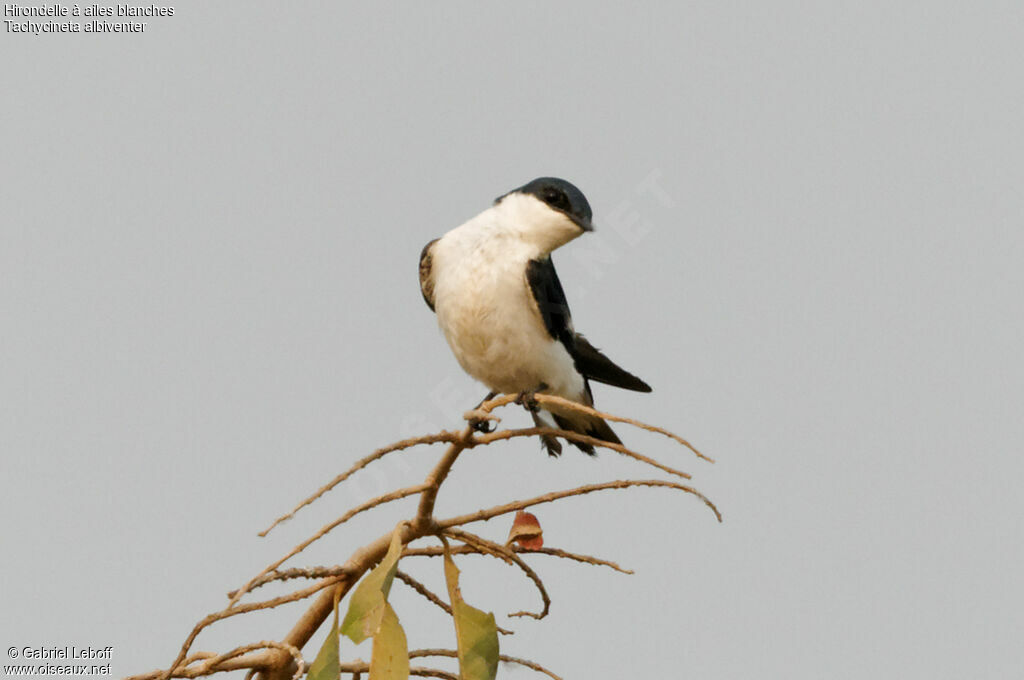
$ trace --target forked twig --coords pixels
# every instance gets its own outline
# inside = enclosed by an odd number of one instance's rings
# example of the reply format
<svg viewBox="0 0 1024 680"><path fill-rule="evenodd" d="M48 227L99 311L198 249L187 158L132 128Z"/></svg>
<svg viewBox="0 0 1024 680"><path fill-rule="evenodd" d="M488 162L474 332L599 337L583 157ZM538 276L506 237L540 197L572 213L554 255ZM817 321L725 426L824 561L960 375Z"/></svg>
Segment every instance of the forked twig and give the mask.
<svg viewBox="0 0 1024 680"><path fill-rule="evenodd" d="M228 608L235 606L242 596L248 592L265 575L281 566L286 561L299 553L340 525L359 514L363 512L388 502L420 493L426 489L425 483L381 495L364 503L347 512L339 518L325 525L315 534L299 544L284 556L265 568L242 587L237 590L229 603Z"/></svg>
<svg viewBox="0 0 1024 680"><path fill-rule="evenodd" d="M535 427L478 433L470 426L460 432L443 432L402 440L367 455L272 523L259 535L264 535L362 469L390 453L420 445L445 442L449 445L423 483L387 493L358 505L325 526L231 593L228 607L205 617L193 628L169 668L129 679L134 680L166 680L171 677L194 678L222 671L247 669L264 680L298 678L306 669L300 651L347 592L386 553L391 540L391 531L355 551L342 566L280 569L284 563L356 515L389 502L414 495L420 495L415 517L401 526L404 557L442 555L441 548L410 548L409 543L427 536L450 537L464 544L451 549L453 553L490 555L520 568L534 583L544 603L541 613L517 612L509 616L545 617L550 608L550 599L540 578L520 555L543 554L632 573L613 562L553 548L530 549L497 543L462 529L465 524L487 520L538 505L598 491L636 487L660 487L679 490L699 498L721 522L721 515L713 503L693 487L666 480L618 480L552 492L440 520L434 518L435 499L462 451L504 440L541 435L557 436L572 442L611 449L674 476L690 480L690 475L616 443L557 428ZM190 651L199 633L215 622L244 613L271 608L320 593L282 642L262 642L240 647L220 655ZM625 423L672 438L706 460L710 460L682 438L656 426L602 412L559 397L539 393L534 396L541 406L573 411ZM321 580L286 595L258 602L242 603L241 599L252 590L267 583L297 578L316 578ZM500 421L491 411L516 402L519 395L501 395L466 413L468 418ZM399 570L395 576L428 600L451 615L451 607L407 572ZM441 669L413 667L410 675L458 679L458 675ZM522 665L559 680L558 676L532 661L502 655L500 660ZM368 671L368 663L357 661L341 665L344 672L357 677ZM457 656L453 650L414 650L409 656Z"/></svg>
<svg viewBox="0 0 1024 680"><path fill-rule="evenodd" d="M344 472L338 475L312 495L303 500L289 512L277 518L272 524L257 535L264 537L279 524L294 517L297 512L314 502L359 470L390 453L420 445L456 441L462 436L459 432L442 431L438 433L406 439L376 450L371 454L361 459Z"/></svg>
<svg viewBox="0 0 1024 680"><path fill-rule="evenodd" d="M598 417L615 422L620 422L669 437L687 448L700 458L712 463L714 460L697 450L691 443L668 430L636 420L600 411L571 400L539 392L534 394L534 398L537 403L559 406L563 408ZM518 395L505 394L485 402L475 409L490 414L494 409L515 403L519 400Z"/></svg>
<svg viewBox="0 0 1024 680"><path fill-rule="evenodd" d="M543 582L533 569L514 552L502 545L498 544L466 531L454 528L444 530L444 535L449 536L466 544L474 546L483 553L489 554L520 568L535 585L542 599L543 607L540 613L521 611L509 614L509 617L528 616L537 619L542 619L549 613L551 601Z"/></svg>
<svg viewBox="0 0 1024 680"><path fill-rule="evenodd" d="M260 641L260 642L244 645L219 655L201 652L192 655L168 676L174 678L197 678L215 673L250 668L249 664L242 665L232 662L250 652L262 649L271 649L278 650L288 653L292 658L295 664L296 670L292 676L293 680L297 680L305 673L306 665L299 649L291 645L274 641ZM153 672L129 677L124 680L156 680L162 677L166 677L166 671L153 671ZM194 662L202 658L201 664Z"/></svg>
<svg viewBox="0 0 1024 680"><path fill-rule="evenodd" d="M272 608L288 603L304 599L324 589L345 582L345 576L325 579L308 587L283 596L259 602L241 604L235 607L210 614L196 624L183 643L177 657L167 670L162 671L158 676L162 680L172 677L175 670L181 667L186 659L192 644L203 630L218 621L248 612ZM238 668L254 667L261 664L255 661L244 666L239 664ZM278 644L300 647L284 641Z"/></svg>
<svg viewBox="0 0 1024 680"><path fill-rule="evenodd" d="M415 523L420 526L424 526L430 523L433 517L433 510L440 487L447 477L459 454L466 448L475 445L471 437L473 430L468 427L462 433L460 439L451 443L436 466L431 471L423 484L424 488L417 511Z"/></svg>
<svg viewBox="0 0 1024 680"><path fill-rule="evenodd" d="M398 579L403 582L423 597L443 610L449 615L452 615L451 607L423 584L402 570L397 570L395 576ZM507 630L497 625L498 632L504 635L512 635L515 631Z"/></svg>

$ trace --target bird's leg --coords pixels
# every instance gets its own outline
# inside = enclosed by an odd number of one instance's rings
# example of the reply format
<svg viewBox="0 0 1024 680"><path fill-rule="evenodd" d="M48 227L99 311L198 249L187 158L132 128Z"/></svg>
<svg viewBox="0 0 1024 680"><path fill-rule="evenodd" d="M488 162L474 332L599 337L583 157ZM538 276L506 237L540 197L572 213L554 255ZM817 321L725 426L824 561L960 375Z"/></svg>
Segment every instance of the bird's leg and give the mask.
<svg viewBox="0 0 1024 680"><path fill-rule="evenodd" d="M525 407L529 412L534 413L538 412L539 406L535 396L537 392L541 392L549 387L543 382L533 390L524 391L519 393L516 399L516 403Z"/></svg>
<svg viewBox="0 0 1024 680"><path fill-rule="evenodd" d="M548 455L552 457L558 457L562 451L562 447L555 437L543 433L540 437L543 448L547 451ZM544 428L551 427L550 423L545 423L541 418L539 410L535 410L530 412L534 423L537 428Z"/></svg>
<svg viewBox="0 0 1024 680"><path fill-rule="evenodd" d="M493 432L496 427L490 419L472 416L467 419L469 427L478 432L485 433ZM486 402L497 396L497 392L491 391L474 407L470 413L476 411Z"/></svg>

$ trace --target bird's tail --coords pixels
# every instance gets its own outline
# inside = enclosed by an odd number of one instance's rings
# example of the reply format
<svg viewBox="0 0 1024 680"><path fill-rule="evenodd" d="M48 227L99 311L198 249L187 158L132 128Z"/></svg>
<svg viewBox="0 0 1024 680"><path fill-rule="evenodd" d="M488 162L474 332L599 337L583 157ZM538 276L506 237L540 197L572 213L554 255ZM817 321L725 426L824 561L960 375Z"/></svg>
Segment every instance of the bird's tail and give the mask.
<svg viewBox="0 0 1024 680"><path fill-rule="evenodd" d="M549 416L554 420L554 424L560 429L585 435L610 443L621 444L621 441L605 420L597 416L570 411L553 412L546 409L542 412L535 412L533 418L538 427L550 426L550 423L544 423L543 416ZM555 437L548 435L541 435L542 443L549 455L556 457L560 455L562 447ZM592 456L597 455L592 444L580 441L566 440L585 453Z"/></svg>

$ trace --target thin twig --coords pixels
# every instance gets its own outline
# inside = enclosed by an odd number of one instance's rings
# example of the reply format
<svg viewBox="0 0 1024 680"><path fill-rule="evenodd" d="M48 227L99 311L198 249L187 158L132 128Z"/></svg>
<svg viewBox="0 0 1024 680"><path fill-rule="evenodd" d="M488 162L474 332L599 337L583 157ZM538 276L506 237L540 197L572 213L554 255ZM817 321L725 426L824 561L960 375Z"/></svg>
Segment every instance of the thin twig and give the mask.
<svg viewBox="0 0 1024 680"><path fill-rule="evenodd" d="M241 604L235 607L210 614L197 623L183 643L179 654L167 670L161 671L158 677L165 680L171 677L174 669L178 668L186 658L192 645L202 630L218 621L248 612L272 608L308 597L323 589L345 582L345 576L325 579L304 589L282 596L259 602ZM294 645L286 641L281 644L302 648L300 645ZM252 667L252 664L238 667L245 668Z"/></svg>
<svg viewBox="0 0 1024 680"><path fill-rule="evenodd" d="M247 664L231 663L249 652L261 649L274 649L286 652L292 656L297 670L292 677L296 680L305 672L306 665L299 649L291 645L274 641L261 641L256 643L241 646L220 655L206 653L198 653L188 658L195 660L201 654L204 659L200 664L184 663L174 669L168 677L177 678L196 678L222 672L240 670L252 667ZM155 680L161 677L165 677L166 671L153 671L153 672L129 677L124 680Z"/></svg>
<svg viewBox="0 0 1024 680"><path fill-rule="evenodd" d="M562 680L559 676L535 662L528 660L506 655L499 655L499 659L504 662L513 663L518 664L547 675L555 680ZM430 656L440 656L444 657L457 658L458 654L456 650L442 649L421 649L409 651L409 658L416 658Z"/></svg>
<svg viewBox="0 0 1024 680"><path fill-rule="evenodd" d="M626 569L613 562L585 554L574 553L559 549L546 547L537 549L528 549L517 545L509 546L515 553L526 554L542 554L560 557L583 563L600 566L606 566L621 573L630 575L634 574L634 570ZM407 548L402 552L402 557L413 556L419 556L434 557L443 555L443 549L439 547L422 547L418 548ZM472 546L463 545L451 548L451 554L483 554Z"/></svg>
<svg viewBox="0 0 1024 680"><path fill-rule="evenodd" d="M551 548L531 550L497 544L456 528L467 523L486 520L532 506L602 490L639 486L672 488L692 494L704 502L721 522L721 515L711 501L693 487L662 480L621 480L558 491L437 521L433 516L437 495L462 450L501 440L547 433L570 441L613 449L670 474L689 479L689 475L621 446L576 433L550 428L508 430L476 436L472 427L458 433L446 432L403 440L366 456L268 527L262 536L361 469L389 453L422 444L449 442L448 448L423 483L377 497L353 509L321 529L232 594L228 607L201 620L187 637L175 662L166 670L153 673L145 678L193 677L226 670L249 669L265 680L283 680L297 670L301 674L303 662L289 651L302 649L334 608L335 603L386 553L391 537L390 532L354 552L343 567L277 570L283 563L352 517L389 501L417 494L421 496L414 520L402 530L404 545L428 535L441 535L444 530L469 544L455 548L455 552L490 554L520 566L541 589L545 614L550 604L539 578L518 554L527 552L563 557L590 564L600 564L630 574L614 563ZM276 606L307 597L322 591L281 643L255 644L215 657L203 652L188 653L198 634L210 624L235 615ZM664 429L598 411L583 405L542 393L536 395L536 401L543 406L581 412L666 435L694 451L700 457L710 461L685 440ZM242 604L238 601L256 585L291 578L315 578L330 574L326 579L284 596L260 602ZM482 403L472 414L475 419L495 419L492 410L517 402L517 395L505 395ZM410 674L450 678L458 677L446 671L414 667ZM431 592L426 588L403 572L405 582L422 594ZM365 673L369 668L364 662L346 666L345 673ZM430 549L405 548L403 555L432 554ZM434 604L445 604L432 592ZM522 660L501 657L516 664Z"/></svg>
<svg viewBox="0 0 1024 680"><path fill-rule="evenodd" d="M535 398L539 404L549 404L559 406L590 415L599 417L616 422L626 423L645 430L661 434L674 440L686 447L700 458L712 463L716 461L702 453L686 440L671 432L662 428L632 419L603 412L573 401L556 396L542 393L536 393Z"/></svg>
<svg viewBox="0 0 1024 680"><path fill-rule="evenodd" d="M355 551L346 562L344 566L349 569L350 577L340 580L335 588L322 592L295 624L285 637L284 641L301 649L310 639L334 609L335 596L343 597L352 586L370 567L380 561L387 551L392 537L391 531ZM430 523L408 523L403 531L402 542L406 545L437 530L431 521ZM284 661L278 657L270 663L273 670L261 671L259 676L261 680L284 680L284 676L281 665Z"/></svg>
<svg viewBox="0 0 1024 680"><path fill-rule="evenodd" d="M686 479L692 479L691 475L661 463L649 457L631 450L620 444L606 441L576 432L551 427L533 427L499 431L474 437L474 441L479 444L486 444L501 440L538 435L546 435L562 437L572 442L578 442L606 448L630 457L676 476Z"/></svg>
<svg viewBox="0 0 1024 680"><path fill-rule="evenodd" d="M409 674L413 676L430 677L434 677L441 678L445 680L460 680L459 676L450 672L438 669L419 667L409 667ZM350 673L357 677L361 674L369 671L369 664L365 662L353 662L341 664L340 668L342 673Z"/></svg>
<svg viewBox="0 0 1024 680"><path fill-rule="evenodd" d="M301 544L288 555L263 571L257 578L262 577L267 571L276 569L286 560L359 511L367 509L383 502L415 493L422 493L415 522L409 526L403 541L406 545L413 540L435 530L432 514L435 500L440 486L446 478L459 453L468 446L472 431L470 427L461 433L459 440L453 442L422 484L372 500L325 527L317 534ZM323 593L298 622L286 638L287 642L301 648L319 627L333 608L329 593ZM384 554L389 536L383 536L374 543L356 552L345 566L358 561L362 570L353 569L353 580L343 584L347 589L369 565L366 557L360 558L361 554L366 555ZM243 587L242 593L236 594L236 598L245 593Z"/></svg>
<svg viewBox="0 0 1024 680"><path fill-rule="evenodd" d="M424 444L430 444L444 442L452 442L458 440L462 435L458 432L443 431L438 433L403 440L377 450L356 462L352 467L340 474L313 494L302 501L289 512L279 517L268 527L257 535L264 537L279 524L292 518L298 511L314 502L356 472L389 453Z"/></svg>
<svg viewBox="0 0 1024 680"><path fill-rule="evenodd" d="M400 570L396 570L395 577L408 585L415 591L434 604L443 610L449 615L453 614L451 607L438 596L427 588L420 582L405 572Z"/></svg>
<svg viewBox="0 0 1024 680"><path fill-rule="evenodd" d="M250 592L262 586L272 582L289 580L298 578L317 579L344 575L348 572L342 565L332 567L313 567L276 570L269 572L252 584ZM228 598L233 598L239 591L234 590L227 593Z"/></svg>
<svg viewBox="0 0 1024 680"><path fill-rule="evenodd" d="M370 500L350 510L340 517L324 526L315 534L299 544L284 556L265 568L236 592L229 603L228 608L233 607L253 586L257 581L292 557L296 555L337 527L355 516L363 512L388 502L423 492L428 486L424 483L385 494Z"/></svg>
<svg viewBox="0 0 1024 680"><path fill-rule="evenodd" d="M713 459L700 452L691 443L668 430L632 419L603 412L573 401L556 396L539 392L534 395L535 401L541 405L546 404L558 406L582 413L599 417L616 422L626 423L645 430L661 434L674 440L686 447L700 458L713 463ZM485 413L489 413L497 408L518 402L518 395L506 394L485 402L475 409Z"/></svg>
<svg viewBox="0 0 1024 680"><path fill-rule="evenodd" d="M542 619L549 613L551 601L543 582L533 569L511 550L506 547L478 536L470 532L455 528L445 529L444 534L462 542L476 547L483 552L494 556L520 568L535 585L539 592L543 602L543 608L539 614L531 612L522 611L509 614L510 617L527 616L537 619Z"/></svg>
<svg viewBox="0 0 1024 680"><path fill-rule="evenodd" d="M460 680L460 676L450 672L438 669L419 667L410 667L409 671L410 675L425 677L433 677L440 678L443 680Z"/></svg>
<svg viewBox="0 0 1024 680"><path fill-rule="evenodd" d="M221 670L230 670L219 668L228 660L258 649L277 649L288 652L292 656L297 669L292 677L296 680L304 674L306 665L299 649L291 645L274 641L263 641L256 643L239 647L204 663L208 665L212 672L217 672Z"/></svg>
<svg viewBox="0 0 1024 680"><path fill-rule="evenodd" d="M191 664L197 661L215 658L218 654L211 652L196 652L188 656L182 663L182 667L186 667Z"/></svg>
<svg viewBox="0 0 1024 680"><path fill-rule="evenodd" d="M513 546L512 549L516 552L522 554L544 554L564 558L583 563L594 565L606 566L618 572L629 575L633 575L635 571L623 568L616 563L588 555L573 553L559 549L546 547L534 549L530 549L519 546Z"/></svg>
<svg viewBox="0 0 1024 680"><path fill-rule="evenodd" d="M407 573L401 570L397 570L395 576L429 601L445 611L448 615L452 615L451 607L423 584ZM497 628L498 632L504 635L511 635L515 632L498 626Z"/></svg>
<svg viewBox="0 0 1024 680"><path fill-rule="evenodd" d="M520 398L518 394L504 394L482 403L475 410L481 411L485 413L490 413L497 408L512 404L518 403Z"/></svg>
<svg viewBox="0 0 1024 680"><path fill-rule="evenodd" d="M592 492L610 489L622 489L640 486L673 488L694 495L712 510L719 522L722 522L721 514L709 499L692 487L664 480L620 480L611 482L587 485L568 490L553 492L522 501L516 501L439 521L437 525L441 530L477 521L483 521L518 510L568 497L584 495Z"/></svg>

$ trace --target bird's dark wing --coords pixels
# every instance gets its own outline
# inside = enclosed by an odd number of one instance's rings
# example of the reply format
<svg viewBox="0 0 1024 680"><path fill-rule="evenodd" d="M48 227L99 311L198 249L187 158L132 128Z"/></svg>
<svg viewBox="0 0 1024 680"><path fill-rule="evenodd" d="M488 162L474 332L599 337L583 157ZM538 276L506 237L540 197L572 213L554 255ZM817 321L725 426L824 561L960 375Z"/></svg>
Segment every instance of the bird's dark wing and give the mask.
<svg viewBox="0 0 1024 680"><path fill-rule="evenodd" d="M575 335L572 327L571 316L565 295L550 256L529 261L526 272L527 281L544 324L551 337L563 343L572 355Z"/></svg>
<svg viewBox="0 0 1024 680"><path fill-rule="evenodd" d="M421 288L421 292L426 303L431 310L434 311L434 282L432 274L432 262L431 249L438 239L434 239L424 246L421 252L419 263L419 279Z"/></svg>
<svg viewBox="0 0 1024 680"><path fill-rule="evenodd" d="M650 393L651 387L642 380L619 367L573 329L567 301L550 256L530 261L527 268L527 280L543 322L551 337L561 342L572 356L577 370L586 378L626 389Z"/></svg>
<svg viewBox="0 0 1024 680"><path fill-rule="evenodd" d="M575 338L575 349L571 352L577 370L589 379L626 389L642 392L651 392L652 388L644 381L618 366L591 344L584 336L577 334Z"/></svg>

